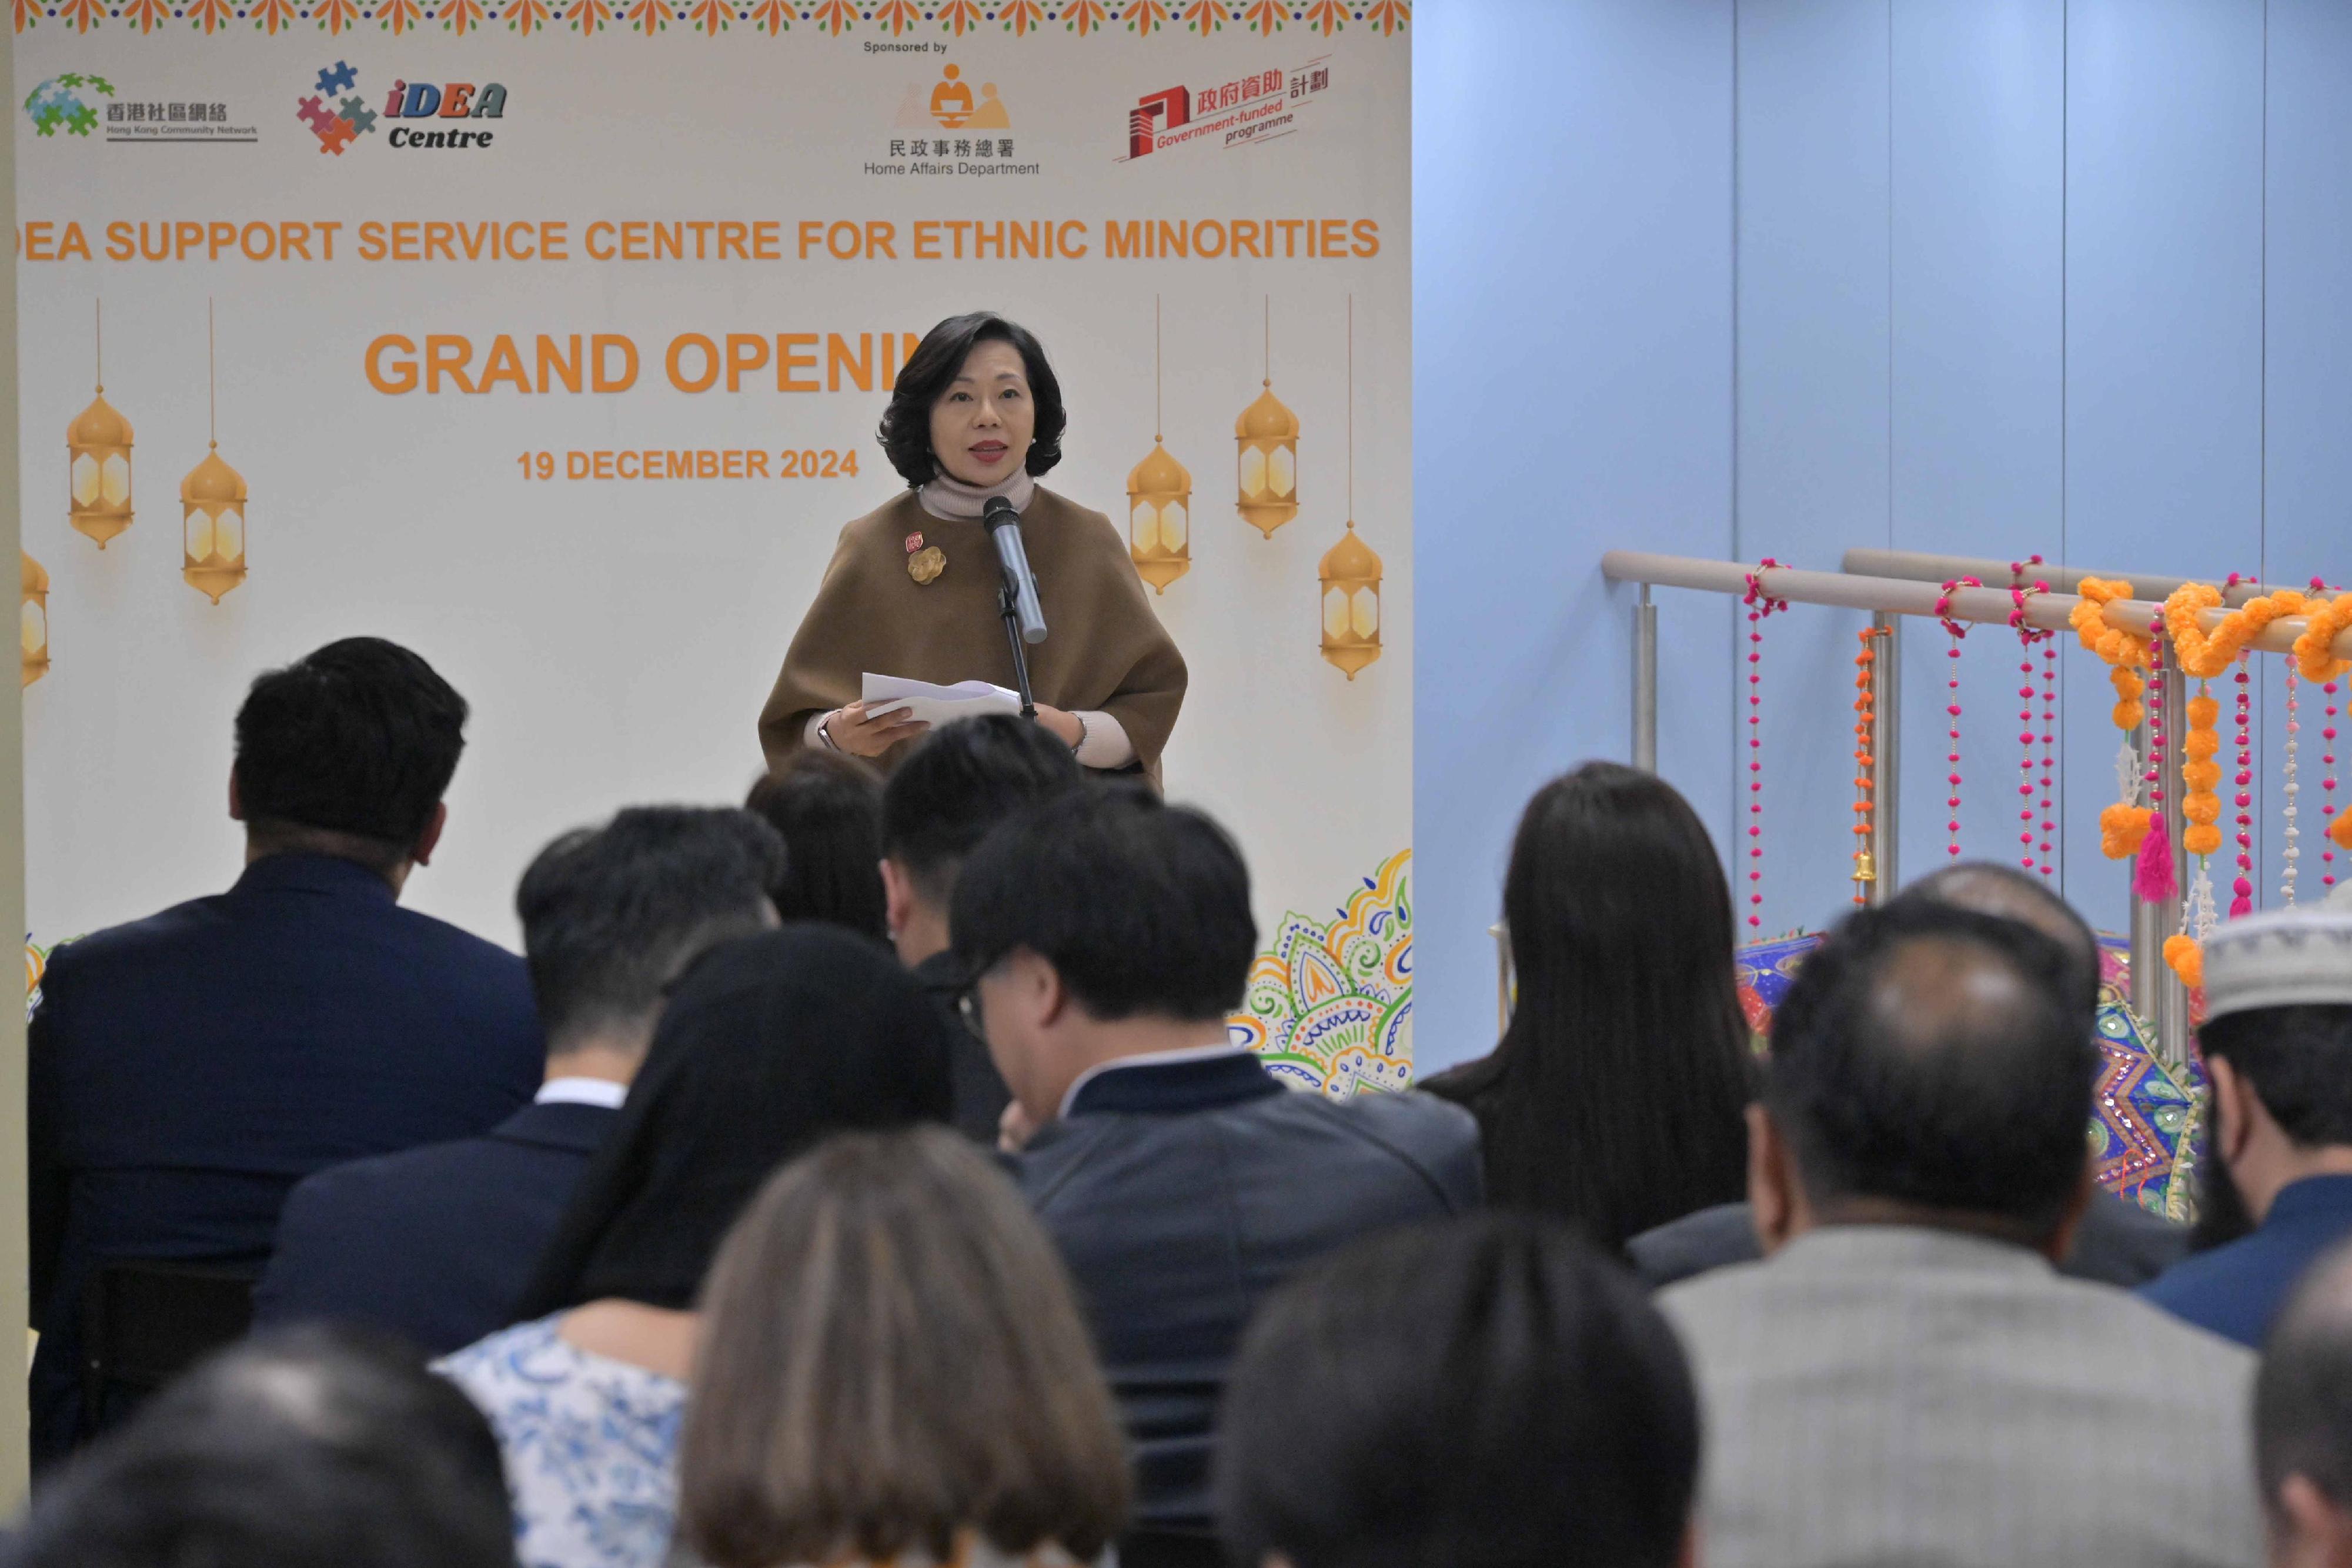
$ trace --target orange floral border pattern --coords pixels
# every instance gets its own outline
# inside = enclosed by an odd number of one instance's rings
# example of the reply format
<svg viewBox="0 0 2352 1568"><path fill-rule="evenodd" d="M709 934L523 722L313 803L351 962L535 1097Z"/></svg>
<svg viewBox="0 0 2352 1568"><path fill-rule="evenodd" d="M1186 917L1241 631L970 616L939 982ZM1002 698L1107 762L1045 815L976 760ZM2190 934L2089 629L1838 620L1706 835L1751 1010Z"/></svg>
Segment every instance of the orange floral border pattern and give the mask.
<svg viewBox="0 0 2352 1568"><path fill-rule="evenodd" d="M82 35L114 20L142 35L178 21L209 35L243 22L269 36L307 24L331 37L370 25L394 37L432 27L460 37L497 27L525 37L553 32L560 22L573 35L654 36L672 29L712 38L738 25L774 37L801 23L819 36L837 37L864 26L894 37L933 26L958 37L992 27L1021 38L1054 28L1082 37L1115 30L1145 36L1180 29L1204 37L1228 30L1267 36L1292 28L1327 38L1354 22L1382 37L1395 37L1411 23L1412 0L627 0L624 5L599 0L12 0L15 30L20 34L47 19Z"/></svg>

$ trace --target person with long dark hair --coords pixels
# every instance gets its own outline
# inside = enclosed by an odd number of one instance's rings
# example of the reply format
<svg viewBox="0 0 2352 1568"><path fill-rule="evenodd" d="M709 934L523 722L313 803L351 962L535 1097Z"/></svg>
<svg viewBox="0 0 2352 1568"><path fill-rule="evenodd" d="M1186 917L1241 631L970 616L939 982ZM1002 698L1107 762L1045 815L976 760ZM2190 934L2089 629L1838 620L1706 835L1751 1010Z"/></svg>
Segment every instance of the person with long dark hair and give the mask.
<svg viewBox="0 0 2352 1568"><path fill-rule="evenodd" d="M837 925L883 941L888 937L886 894L879 866L882 856L881 779L870 764L844 754L803 749L752 784L744 808L767 821L783 839L788 855L782 877L770 894L784 923L809 919Z"/></svg>
<svg viewBox="0 0 2352 1568"><path fill-rule="evenodd" d="M1530 800L1516 835L1503 896L1517 983L1517 1004L1499 1044L1491 1054L1419 1085L1468 1107L1480 1122L1489 1203L1551 1214L1612 1250L1644 1228L1744 1195L1750 1043L1735 982L1732 900L1707 830L1678 791L1650 773L1596 760L1549 782Z"/></svg>
<svg viewBox="0 0 2352 1568"><path fill-rule="evenodd" d="M821 924L805 923L712 949L680 980L616 1124L583 1177L514 1313L520 1322L436 1363L489 1417L506 1458L522 1568L660 1568L668 1552L676 1495L676 1448L698 1331L698 1293L723 1238L773 1170L835 1132L894 1130L948 1117L950 1084L944 1027L928 996L880 945Z"/></svg>
<svg viewBox="0 0 2352 1568"><path fill-rule="evenodd" d="M845 528L758 723L763 748L772 768L803 747L844 751L892 768L926 727L898 705L865 705L862 675L870 673L947 685L975 679L1012 688L1016 675L997 600L1003 575L983 517L1000 498L1018 513L1049 636L1025 651L1040 722L1093 769L1157 771L1186 690L1185 663L1145 598L1119 527L1035 482L1059 463L1067 420L1058 381L1035 335L992 311L953 316L931 329L898 373L877 434L907 490Z"/></svg>

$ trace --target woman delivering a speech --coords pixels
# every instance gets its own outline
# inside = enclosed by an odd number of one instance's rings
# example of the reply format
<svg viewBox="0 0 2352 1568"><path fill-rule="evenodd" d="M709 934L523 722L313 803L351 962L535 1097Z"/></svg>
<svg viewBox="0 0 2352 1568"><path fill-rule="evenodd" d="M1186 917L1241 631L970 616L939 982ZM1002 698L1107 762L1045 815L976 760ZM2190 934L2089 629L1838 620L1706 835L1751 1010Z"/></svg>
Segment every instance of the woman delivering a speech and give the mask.
<svg viewBox="0 0 2352 1568"><path fill-rule="evenodd" d="M772 767L801 747L824 747L891 765L929 726L885 710L869 716L860 697L866 673L950 685L976 678L1011 688L1016 676L999 601L1003 574L982 516L998 497L1015 508L1049 635L1026 650L1038 721L1072 747L1081 764L1098 769L1139 768L1154 777L1186 691L1186 664L1148 602L1118 529L1102 514L1086 509L1034 482L1059 461L1066 418L1057 382L1040 344L1024 328L982 311L945 319L927 335L903 369L879 427L881 444L910 489L845 528L814 601L795 634L758 727Z"/></svg>

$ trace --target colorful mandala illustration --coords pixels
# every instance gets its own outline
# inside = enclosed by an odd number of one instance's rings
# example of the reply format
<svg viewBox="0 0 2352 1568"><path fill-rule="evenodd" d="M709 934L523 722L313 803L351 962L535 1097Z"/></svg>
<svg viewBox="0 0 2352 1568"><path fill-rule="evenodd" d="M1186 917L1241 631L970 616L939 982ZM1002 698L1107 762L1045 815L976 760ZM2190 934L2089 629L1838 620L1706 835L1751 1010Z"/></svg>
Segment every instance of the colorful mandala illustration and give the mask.
<svg viewBox="0 0 2352 1568"><path fill-rule="evenodd" d="M1271 946L1253 965L1244 1011L1228 1021L1234 1040L1258 1053L1267 1069L1291 1086L1345 1101L1362 1089L1402 1091L1412 1081L1411 1009L1412 973L1411 851L1391 855L1353 894L1328 925L1295 913L1285 915Z"/></svg>

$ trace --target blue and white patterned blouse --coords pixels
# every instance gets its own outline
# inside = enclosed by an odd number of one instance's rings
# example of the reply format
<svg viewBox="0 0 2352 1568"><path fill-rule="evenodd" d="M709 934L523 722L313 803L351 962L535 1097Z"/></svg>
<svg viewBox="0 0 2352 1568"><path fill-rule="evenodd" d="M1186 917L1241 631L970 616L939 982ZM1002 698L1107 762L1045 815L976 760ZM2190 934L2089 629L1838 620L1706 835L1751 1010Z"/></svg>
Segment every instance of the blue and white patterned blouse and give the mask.
<svg viewBox="0 0 2352 1568"><path fill-rule="evenodd" d="M686 1385L660 1374L581 1350L558 1336L559 1314L497 1333L437 1362L434 1368L455 1382L486 1413L499 1439L515 1511L519 1556L523 1568L661 1568L668 1553L676 1506L676 1451L687 1395Z"/></svg>

